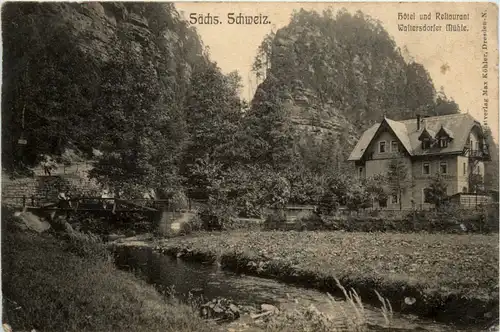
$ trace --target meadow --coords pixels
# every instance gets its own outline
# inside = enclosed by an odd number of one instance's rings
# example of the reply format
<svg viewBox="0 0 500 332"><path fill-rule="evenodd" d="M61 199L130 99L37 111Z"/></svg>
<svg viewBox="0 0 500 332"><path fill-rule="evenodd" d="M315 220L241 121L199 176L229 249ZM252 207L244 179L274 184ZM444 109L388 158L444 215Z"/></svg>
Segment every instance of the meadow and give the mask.
<svg viewBox="0 0 500 332"><path fill-rule="evenodd" d="M191 257L204 260L213 259L234 270L298 283L327 291L335 289L335 277L344 285L359 290L364 300L379 300L372 290L377 290L385 297L390 299L395 310L430 316L440 320L462 321L467 323L476 322L496 314L498 306L498 235L486 235L370 233L269 231L237 231L224 233L199 233L190 237L182 237L156 241L157 250L183 257Z"/></svg>

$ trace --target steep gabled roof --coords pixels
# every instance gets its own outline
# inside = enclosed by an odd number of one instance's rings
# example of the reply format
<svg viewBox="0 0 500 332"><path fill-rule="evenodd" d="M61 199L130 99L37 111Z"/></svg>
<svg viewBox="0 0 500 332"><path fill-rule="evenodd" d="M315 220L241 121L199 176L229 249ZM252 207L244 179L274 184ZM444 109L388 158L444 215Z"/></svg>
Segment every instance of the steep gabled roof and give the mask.
<svg viewBox="0 0 500 332"><path fill-rule="evenodd" d="M362 157L364 153L366 148L367 148L374 136L380 126L380 122L372 126L363 133L350 155L348 159L349 161L358 160Z"/></svg>
<svg viewBox="0 0 500 332"><path fill-rule="evenodd" d="M420 129L417 131L417 119L413 119L401 121L396 121L385 118L382 122L375 124L363 133L360 139L351 153L348 160L351 161L360 160L369 145L375 136L382 123L386 122L409 153L411 156L424 155L431 155L453 153L459 153L463 151L471 130L476 125L481 127L479 122L474 119L470 114L458 114L429 117L421 119ZM434 137L442 128L453 140L444 148L434 148L423 150L419 138L424 129Z"/></svg>
<svg viewBox="0 0 500 332"><path fill-rule="evenodd" d="M401 143L410 154L412 150L412 146L408 135L406 126L403 123L396 121L391 120L386 118L385 120L390 127L393 131L398 139L399 139Z"/></svg>
<svg viewBox="0 0 500 332"><path fill-rule="evenodd" d="M423 118L420 131L417 131L417 123L416 119L405 120L400 122L405 124L412 146L412 155L428 155L452 153L458 153L462 152L469 136L469 134L474 125L480 125L471 115L458 113L450 115L438 116ZM423 150L418 138L424 127L436 133L440 130L441 126L446 127L453 135L454 139L450 142L446 148L427 149Z"/></svg>
<svg viewBox="0 0 500 332"><path fill-rule="evenodd" d="M436 137L436 133L430 129L424 128L420 131L420 134L418 138L416 138L420 141L424 140L425 139L432 139Z"/></svg>
<svg viewBox="0 0 500 332"><path fill-rule="evenodd" d="M443 135L443 134L448 136L449 138L454 139L454 137L453 132L446 127L442 125L441 126L441 127L437 133L436 136L438 136L442 137Z"/></svg>

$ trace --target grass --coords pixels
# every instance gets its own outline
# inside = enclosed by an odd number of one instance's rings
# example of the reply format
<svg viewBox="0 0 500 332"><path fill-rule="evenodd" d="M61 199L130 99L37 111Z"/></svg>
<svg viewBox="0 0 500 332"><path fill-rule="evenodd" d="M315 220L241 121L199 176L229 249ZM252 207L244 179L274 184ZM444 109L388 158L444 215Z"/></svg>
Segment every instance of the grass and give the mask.
<svg viewBox="0 0 500 332"><path fill-rule="evenodd" d="M181 332L196 331L204 332L219 331L224 327L218 327L202 320L191 306L182 304L170 297L167 299L159 294L153 287L136 278L131 274L116 269L95 239L91 237L86 239L81 235L72 237L66 241L58 240L49 235L37 235L30 233L8 231L3 233L2 246L2 256L3 270L2 278L4 323L8 323L14 330L69 331L173 331ZM281 312L270 317L259 330L269 332L288 331L292 328L297 331L312 331L325 332L344 331L357 332L366 331L364 308L360 298L353 290L348 291L342 288L349 307L341 306L331 297L331 303L336 309L337 315L326 315L313 308L306 308L290 313Z"/></svg>
<svg viewBox="0 0 500 332"><path fill-rule="evenodd" d="M388 297L396 310L405 309L404 298L411 297L417 299L417 303L411 305L419 311L425 310L434 315L436 310L449 311L445 306L486 305L481 309L477 308L477 312L466 311L474 319L490 310L497 311L498 305L498 235L407 234L371 233L250 231L213 234L203 233L193 237L172 239L157 243L163 250L206 255L237 260L238 267L246 262L250 267L255 266L256 272L264 275L281 277L308 276L318 281L339 278L344 285L356 287L366 285L371 291L378 290L384 297ZM378 301L378 295L373 294L373 298Z"/></svg>
<svg viewBox="0 0 500 332"><path fill-rule="evenodd" d="M132 274L117 270L109 260L102 259L102 252L81 249L82 241L69 245L48 235L38 235L27 233L2 231L2 270L3 320L16 330L67 331L167 331L178 332L199 331L204 332L215 331L215 327L199 318L192 307L164 298L153 287L135 278Z"/></svg>
<svg viewBox="0 0 500 332"><path fill-rule="evenodd" d="M282 312L269 318L262 329L268 331L289 331L291 327L298 331L366 331L367 325L361 294L351 289L347 290L339 283L356 288L369 280L376 281L369 286L389 326L391 320L394 295L387 292L397 286L399 298L405 299L410 295L420 302L430 301L436 296L455 294L468 300L495 301L498 308L498 235L449 235L322 232L249 232L200 233L193 237L159 240L159 247L169 251L214 256L223 261L232 258L259 271L281 276L306 275L318 280L331 278L345 296L348 306L339 305L331 298L336 314L328 316L311 307L292 313ZM70 237L65 241L57 240L51 236L2 230L2 281L4 322L10 324L16 330L69 331L218 331L217 327L201 319L192 307L160 295L154 288L130 274L116 269L97 241L77 236ZM422 290L420 295L407 294L412 287Z"/></svg>
<svg viewBox="0 0 500 332"><path fill-rule="evenodd" d="M328 314L321 312L313 306L306 308L302 308L293 312L279 313L271 318L267 323L266 331L271 332L282 332L289 331L292 326L295 331L310 332L338 332L342 331L355 332L363 332L368 331L368 327L363 304L358 294L353 290L348 291L338 283L344 294L348 306L346 307L333 298L329 293L328 295L331 306L335 309L333 314Z"/></svg>

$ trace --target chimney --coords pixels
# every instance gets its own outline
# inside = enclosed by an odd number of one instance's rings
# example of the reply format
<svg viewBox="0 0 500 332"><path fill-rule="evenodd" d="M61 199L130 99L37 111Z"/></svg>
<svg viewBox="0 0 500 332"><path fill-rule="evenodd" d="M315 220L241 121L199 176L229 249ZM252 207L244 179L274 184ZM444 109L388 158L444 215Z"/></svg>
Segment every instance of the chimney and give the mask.
<svg viewBox="0 0 500 332"><path fill-rule="evenodd" d="M420 129L421 118L420 114L417 114L417 131L421 130Z"/></svg>

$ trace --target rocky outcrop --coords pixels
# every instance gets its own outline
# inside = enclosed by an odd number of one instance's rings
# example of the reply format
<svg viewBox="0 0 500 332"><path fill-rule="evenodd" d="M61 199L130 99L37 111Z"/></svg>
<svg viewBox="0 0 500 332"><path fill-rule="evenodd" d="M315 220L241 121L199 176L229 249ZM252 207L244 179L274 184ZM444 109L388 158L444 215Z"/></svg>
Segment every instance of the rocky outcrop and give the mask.
<svg viewBox="0 0 500 332"><path fill-rule="evenodd" d="M289 25L277 31L271 43L261 48L262 56L266 58L259 62L267 64L265 80L258 87L254 101L265 101L273 91L278 89L290 110L293 124L302 131L322 138L325 134L338 135L344 149L350 150L362 132L385 115L396 120L413 117L416 112L435 115L436 92L431 79L424 67L419 64L406 62L394 41L379 23L360 12L352 14L342 10L338 13L326 12L322 14L302 10L294 14Z"/></svg>
<svg viewBox="0 0 500 332"><path fill-rule="evenodd" d="M193 67L206 61L201 43L196 32L181 18L172 3L137 3L111 2L61 3L9 3L2 7L3 49L3 74L4 92L2 96L2 149L5 167L23 153L23 161L29 165L35 164L40 153L61 154L67 146L73 143L85 153L91 155L92 149L97 146L102 132L103 107L109 111L104 92L108 92L110 83L124 95L138 88L121 78L113 77L117 73L134 77L134 85L138 80L152 87L153 82L158 85L166 104L183 105ZM19 147L17 143L19 137L27 139L27 146ZM30 125L21 130L21 113Z"/></svg>

